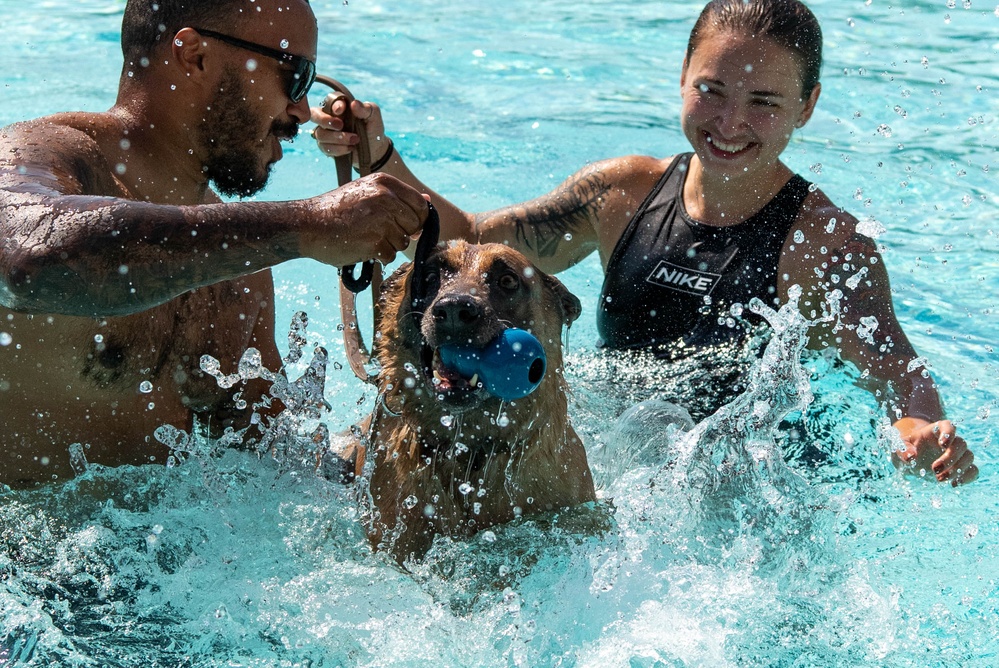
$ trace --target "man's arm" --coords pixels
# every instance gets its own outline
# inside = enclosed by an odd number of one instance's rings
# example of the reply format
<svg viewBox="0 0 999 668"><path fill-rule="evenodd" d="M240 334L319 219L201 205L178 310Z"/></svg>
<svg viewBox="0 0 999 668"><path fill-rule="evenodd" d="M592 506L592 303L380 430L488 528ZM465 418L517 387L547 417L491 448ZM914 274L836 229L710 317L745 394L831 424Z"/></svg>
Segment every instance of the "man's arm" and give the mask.
<svg viewBox="0 0 999 668"><path fill-rule="evenodd" d="M5 128L0 147L0 304L15 310L92 316L126 314L142 311L192 289L242 276L293 258L309 257L336 267L372 258L388 261L409 244L409 236L419 230L427 205L420 194L388 176L377 175L315 198L291 202L218 203L187 206L172 206L133 201L114 181L102 157L87 135L65 127L36 125L25 132L24 125Z"/></svg>
<svg viewBox="0 0 999 668"><path fill-rule="evenodd" d="M635 169L629 158L595 163L574 174L553 191L530 201L484 213L470 213L463 211L436 193L413 174L385 134L380 109L375 104L355 102L351 110L355 116L366 120L371 153L376 162L384 162L379 172L390 174L424 192L430 193L441 217L441 238L446 239L460 238L477 243L504 243L522 252L543 271L556 273L572 266L600 247L602 228L612 229L616 226L607 224L607 212L615 210L615 202L630 193L624 193L620 184ZM312 119L318 126L313 134L322 150L330 156L345 155L356 146L358 137L341 132L343 103L338 101L332 116L317 108L313 109ZM651 164L640 167L653 176L649 188L661 171L659 161L647 159Z"/></svg>

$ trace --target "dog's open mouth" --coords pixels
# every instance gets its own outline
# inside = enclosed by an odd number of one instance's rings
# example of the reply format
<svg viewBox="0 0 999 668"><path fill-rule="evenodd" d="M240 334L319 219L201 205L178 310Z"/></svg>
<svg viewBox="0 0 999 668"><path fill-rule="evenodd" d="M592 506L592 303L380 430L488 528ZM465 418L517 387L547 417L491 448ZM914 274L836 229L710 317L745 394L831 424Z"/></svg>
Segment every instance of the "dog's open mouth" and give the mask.
<svg viewBox="0 0 999 668"><path fill-rule="evenodd" d="M468 379L458 372L448 367L442 362L439 349L424 345L424 373L428 384L434 394L450 405L460 405L472 403L481 398L479 395L485 392L477 374Z"/></svg>

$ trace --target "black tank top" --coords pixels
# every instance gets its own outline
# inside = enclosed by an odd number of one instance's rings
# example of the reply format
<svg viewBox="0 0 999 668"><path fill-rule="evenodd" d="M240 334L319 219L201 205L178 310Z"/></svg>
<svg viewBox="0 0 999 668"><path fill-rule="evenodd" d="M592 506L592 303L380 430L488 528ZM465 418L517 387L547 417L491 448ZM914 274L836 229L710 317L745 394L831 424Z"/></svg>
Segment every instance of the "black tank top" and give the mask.
<svg viewBox="0 0 999 668"><path fill-rule="evenodd" d="M682 202L682 191L692 153L676 157L631 220L609 259L597 312L597 324L602 346L613 348L670 347L681 342L687 346L707 346L742 339L746 328L730 315L734 304L746 306L754 296L771 306L777 304L777 269L781 250L809 190L809 183L796 174L757 214L737 225L723 227L701 224L688 216Z"/></svg>

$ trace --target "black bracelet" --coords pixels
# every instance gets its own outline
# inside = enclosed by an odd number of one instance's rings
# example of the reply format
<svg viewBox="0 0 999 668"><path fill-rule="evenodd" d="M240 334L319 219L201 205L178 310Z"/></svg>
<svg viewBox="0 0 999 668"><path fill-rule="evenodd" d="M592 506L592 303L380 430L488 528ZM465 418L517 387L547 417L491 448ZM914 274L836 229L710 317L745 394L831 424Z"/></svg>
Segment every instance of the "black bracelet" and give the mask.
<svg viewBox="0 0 999 668"><path fill-rule="evenodd" d="M389 161L395 151L393 142L392 142L391 138L388 139L389 145L387 150L381 158L370 166L370 170L372 173L376 172L385 166Z"/></svg>

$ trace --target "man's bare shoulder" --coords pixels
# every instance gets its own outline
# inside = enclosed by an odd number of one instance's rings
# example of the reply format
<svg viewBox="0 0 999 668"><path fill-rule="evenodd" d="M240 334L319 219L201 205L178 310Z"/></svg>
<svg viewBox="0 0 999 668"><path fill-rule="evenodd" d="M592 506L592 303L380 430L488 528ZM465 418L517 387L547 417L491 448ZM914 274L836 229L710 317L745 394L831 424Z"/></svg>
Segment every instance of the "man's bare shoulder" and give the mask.
<svg viewBox="0 0 999 668"><path fill-rule="evenodd" d="M61 194L108 194L97 184L106 180L98 177L104 175L110 177L110 168L98 138L110 128L113 120L106 114L76 112L58 114L15 123L0 130L0 189L23 190L26 185L40 186Z"/></svg>

